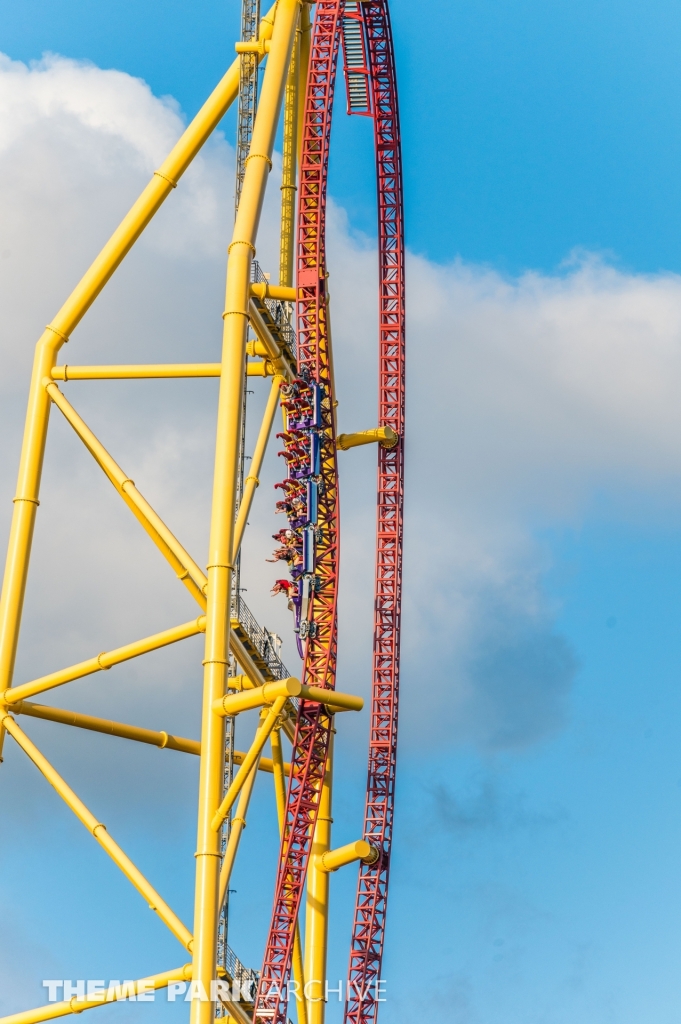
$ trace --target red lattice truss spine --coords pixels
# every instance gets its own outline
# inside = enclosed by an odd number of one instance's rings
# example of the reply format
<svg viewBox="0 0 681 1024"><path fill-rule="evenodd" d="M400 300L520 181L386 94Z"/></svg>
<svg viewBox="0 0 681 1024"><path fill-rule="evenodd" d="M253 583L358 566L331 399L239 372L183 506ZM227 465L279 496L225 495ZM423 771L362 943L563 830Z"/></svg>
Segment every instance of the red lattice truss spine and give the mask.
<svg viewBox="0 0 681 1024"><path fill-rule="evenodd" d="M298 304L298 372L323 386L321 445L321 476L315 566L316 586L311 595L302 682L332 689L335 685L337 631L338 528L338 495L334 411L326 304L325 209L332 107L339 43L340 3L318 0L309 63L299 190L297 280L300 298ZM254 1021L269 1024L287 1024L286 989L290 973L293 939L308 865L330 735L330 719L319 704L301 701L292 752L285 825L276 884L273 911L255 1005Z"/></svg>
<svg viewBox="0 0 681 1024"><path fill-rule="evenodd" d="M400 438L394 449L379 448L376 570L371 719L364 837L382 852L377 864L360 866L349 964L345 1024L368 1024L375 1021L377 1010L377 983L381 976L393 819L398 711L403 524L403 484L405 400L405 288L401 148L394 54L387 0L372 0L360 6L366 25L373 96L378 194L379 257L379 424L391 426Z"/></svg>
<svg viewBox="0 0 681 1024"><path fill-rule="evenodd" d="M401 156L395 67L387 0L370 0L361 5L370 60L377 165L380 287L379 358L379 423L393 428L400 441L393 449L379 448L376 584L370 746L364 835L382 853L376 864L360 866L350 959L345 1020L354 1024L376 1021L376 986L381 974L393 815L397 735L402 557L405 363L403 205ZM338 551L338 504L335 429L326 302L325 211L331 118L344 0L318 0L308 75L299 196L297 284L299 289L298 318L299 371L325 387L325 402L322 441L322 488L319 504L320 535L315 556L319 587L313 594L309 619L315 624L307 637L303 681L334 688L336 663ZM259 1024L287 1024L286 987L289 979L294 930L300 906L328 748L330 721L317 704L300 703L287 800L287 813L273 909L253 1019Z"/></svg>

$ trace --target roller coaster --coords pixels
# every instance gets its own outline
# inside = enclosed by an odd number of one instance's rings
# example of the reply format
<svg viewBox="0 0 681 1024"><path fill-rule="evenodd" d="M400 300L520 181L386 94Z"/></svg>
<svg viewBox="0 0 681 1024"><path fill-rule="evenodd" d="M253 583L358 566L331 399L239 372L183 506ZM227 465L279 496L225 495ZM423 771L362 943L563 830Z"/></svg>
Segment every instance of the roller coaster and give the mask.
<svg viewBox="0 0 681 1024"><path fill-rule="evenodd" d="M358 874L343 1016L346 1024L371 1024L378 1012L392 838L398 716L405 397L405 296L401 151L394 52L387 0L280 0L261 18L258 0L243 0L236 59L37 342L0 607L0 745L8 733L5 759L20 747L191 956L181 967L102 992L83 992L4 1018L1 1024L35 1024L170 986L188 986L192 1024L211 1024L216 1016L235 1024L286 1024L290 1011L300 1024L324 1024L330 873L355 864ZM15 681L14 671L51 406L63 416L198 606L198 618L30 681ZM237 108L235 224L228 255L221 358L211 364L71 365L57 362L61 349L233 103ZM200 758L193 931L184 924L17 722L24 716L184 752ZM205 573L66 398L66 381L218 377L219 389L209 548ZM378 203L378 426L355 433L337 435L326 247L326 203L334 92L342 54L348 114L373 119ZM363 711L363 698L335 690L338 636L339 522L338 454L365 443L377 446L377 521L368 764L363 836L337 849L331 843L333 744L342 742L344 713ZM199 741L36 703L31 698L197 634L204 634L201 734ZM280 841L271 915L260 970L246 967L226 942L229 886L253 790L261 772L274 779ZM278 409L283 475L273 497L283 521L273 558L287 574L273 585L289 604L302 666L297 678L283 665L275 637L258 624L240 593L241 547ZM280 121L283 139L279 284L255 260L258 229ZM245 455L247 395L258 378L270 389L252 457ZM244 753L235 748L235 722L251 711L257 718L254 740Z"/></svg>

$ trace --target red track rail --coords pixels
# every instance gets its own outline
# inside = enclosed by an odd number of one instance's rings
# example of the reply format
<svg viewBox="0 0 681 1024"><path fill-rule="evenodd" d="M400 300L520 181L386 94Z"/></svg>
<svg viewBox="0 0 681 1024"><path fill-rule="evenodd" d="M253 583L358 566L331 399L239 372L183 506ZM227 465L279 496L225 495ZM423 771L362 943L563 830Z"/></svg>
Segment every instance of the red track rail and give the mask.
<svg viewBox="0 0 681 1024"><path fill-rule="evenodd" d="M297 285L302 296L298 304L298 370L325 387L321 457L324 487L320 494L318 523L321 535L317 542L316 573L321 585L312 597L309 621L315 625L307 637L302 681L307 684L334 688L336 667L338 548L338 498L333 384L331 376L326 294L325 214L332 107L340 36L339 30L340 2L319 0L316 11L309 66L301 164L298 227ZM304 886L328 750L330 719L318 704L302 701L298 715L287 798L286 822L279 863L273 912L255 1004L254 1021L266 1024L287 1024L286 989L290 973L293 938Z"/></svg>
<svg viewBox="0 0 681 1024"><path fill-rule="evenodd" d="M366 26L372 87L377 167L379 247L379 425L388 425L399 435L399 443L392 449L379 448L372 700L364 837L382 852L377 864L360 866L349 964L345 1024L369 1024L377 1018L377 982L381 978L393 819L398 713L401 595L402 582L404 429L405 419L405 287L401 147L394 53L387 0L373 0L360 6Z"/></svg>
<svg viewBox="0 0 681 1024"><path fill-rule="evenodd" d="M360 1024L376 1021L376 983L381 976L393 814L396 757L402 560L405 374L405 308L402 173L395 67L387 0L372 0L361 4L370 60L377 165L380 281L379 356L379 422L397 432L400 441L392 450L379 447L376 585L370 745L364 835L382 854L377 864L360 868L350 959L345 1021ZM307 636L303 681L331 688L335 686L338 558L338 502L335 432L326 299L325 219L330 130L344 0L318 0L309 66L299 197L297 282L301 297L298 306L299 370L308 369L311 377L325 386L329 405L325 411L322 471L325 486L320 501L321 540L317 551L317 572L322 584L312 601L315 635ZM254 1013L255 1024L287 1024L286 988L290 973L294 929L300 907L327 753L330 721L317 706L302 701L296 731L287 799L287 812L273 910Z"/></svg>

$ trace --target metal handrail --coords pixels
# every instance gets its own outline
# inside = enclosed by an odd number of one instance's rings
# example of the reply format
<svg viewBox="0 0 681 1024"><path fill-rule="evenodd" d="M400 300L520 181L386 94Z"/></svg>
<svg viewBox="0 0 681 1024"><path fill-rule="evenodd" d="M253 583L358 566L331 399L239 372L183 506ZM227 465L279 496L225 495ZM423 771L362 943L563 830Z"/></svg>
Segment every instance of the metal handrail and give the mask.
<svg viewBox="0 0 681 1024"><path fill-rule="evenodd" d="M276 634L272 633L265 628L261 627L246 604L243 598L239 595L238 604L238 616L239 622L270 671L274 679L278 680L288 678L291 674L282 661L276 651L274 638Z"/></svg>
<svg viewBox="0 0 681 1024"><path fill-rule="evenodd" d="M295 361L297 358L297 345L296 334L291 322L291 303L268 297L261 300L271 316L281 340L285 343ZM268 280L257 261L253 260L251 266L251 283L258 283L267 284Z"/></svg>

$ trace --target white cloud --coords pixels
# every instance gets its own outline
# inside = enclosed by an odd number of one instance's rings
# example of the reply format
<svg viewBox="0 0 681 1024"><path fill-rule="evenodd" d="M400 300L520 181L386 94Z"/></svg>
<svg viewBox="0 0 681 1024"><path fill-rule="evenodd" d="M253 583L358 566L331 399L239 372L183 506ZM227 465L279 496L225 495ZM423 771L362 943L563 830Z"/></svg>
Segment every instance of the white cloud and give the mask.
<svg viewBox="0 0 681 1024"><path fill-rule="evenodd" d="M551 609L540 583L551 556L534 538L536 529L580 521L595 488L621 494L643 489L652 501L676 501L679 414L681 281L673 275L647 277L623 273L590 256L575 260L554 276L529 273L516 280L462 262L443 268L413 255L409 261L407 540L405 584L405 739L438 733L431 699L447 697L456 711L455 736L490 747L527 743L559 725L576 660L554 629ZM51 56L31 69L3 57L0 66L0 202L5 230L0 256L4 374L3 522L8 516L25 390L34 341L183 128L175 104L155 98L144 83L121 73ZM108 645L193 614L182 592L169 591L165 569L55 413L32 574L20 668L26 672L88 653L93 642ZM205 149L78 329L64 354L65 361L218 358L226 244L232 216L233 152L220 136ZM201 560L209 500L214 384L69 385L68 394ZM372 242L353 235L342 211L332 205L329 219L334 327L338 369L341 430L375 422L376 260ZM343 453L343 617L346 633L340 667L349 684L366 688L371 623L374 451ZM260 617L285 630L288 616L267 594L272 570L263 560L273 527L272 492L262 486L246 551L248 599ZM264 265L275 272L278 189L270 190L259 250ZM49 584L62 580L63 604L55 606ZM268 469L273 482L280 472L271 452ZM145 595L139 610L129 596ZM296 666L290 639L284 651Z"/></svg>
<svg viewBox="0 0 681 1024"><path fill-rule="evenodd" d="M413 255L408 262L408 347L407 533L405 587L405 728L421 740L450 735L494 749L533 741L561 725L577 658L551 625L555 612L542 589L542 577L551 564L550 551L536 539L543 530L580 524L596 495L608 494L614 516L656 516L679 507L681 413L677 396L681 374L681 279L674 275L645 276L622 273L590 255L577 255L555 275L531 273L509 280L490 269L458 263L443 268ZM350 378L353 366L372 367L366 387L355 381L340 397L344 430L365 423L374 385L369 325L375 318L373 292L365 283L375 278L373 251L352 238L340 214L332 220L334 300L336 312L335 339L341 380ZM370 613L369 537L351 537L349 555L365 598L356 610L356 630ZM366 457L357 492L371 495L373 471ZM433 712L443 702L453 709L454 719ZM372 513L366 500L365 523Z"/></svg>

